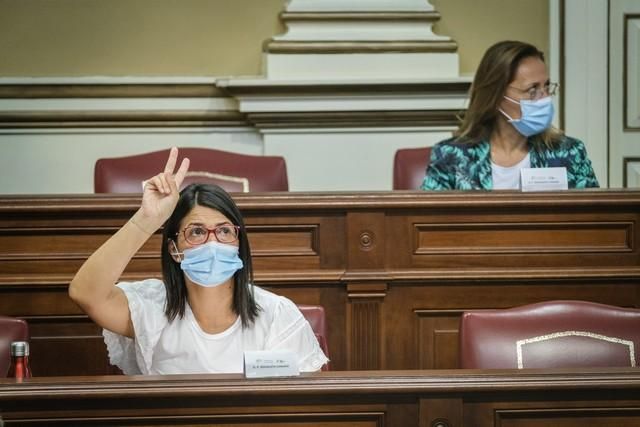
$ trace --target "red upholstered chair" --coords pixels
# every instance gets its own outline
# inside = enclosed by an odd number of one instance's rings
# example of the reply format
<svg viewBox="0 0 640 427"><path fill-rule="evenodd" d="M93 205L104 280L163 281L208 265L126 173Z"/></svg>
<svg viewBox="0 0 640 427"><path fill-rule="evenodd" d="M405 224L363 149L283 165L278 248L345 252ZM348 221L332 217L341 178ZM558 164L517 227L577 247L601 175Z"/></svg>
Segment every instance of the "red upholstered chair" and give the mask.
<svg viewBox="0 0 640 427"><path fill-rule="evenodd" d="M422 148L415 148L401 149L397 150L394 158L393 177L393 190L415 190L419 189L425 176L427 167L430 161L431 147L426 147Z"/></svg>
<svg viewBox="0 0 640 427"><path fill-rule="evenodd" d="M298 308L309 323L317 338L321 348L326 356L329 358L327 335L326 321L324 308L322 306L302 305L297 305ZM329 362L322 367L323 371L329 371Z"/></svg>
<svg viewBox="0 0 640 427"><path fill-rule="evenodd" d="M6 377L9 369L11 359L10 352L10 344L14 341L29 341L28 323L24 320L5 316L0 316L0 378Z"/></svg>
<svg viewBox="0 0 640 427"><path fill-rule="evenodd" d="M195 182L210 183L216 184L230 192L288 191L288 181L285 161L283 157L275 156L258 156L241 154L206 148L179 148L178 166L183 157L188 157L191 163L188 174L183 183L183 187ZM170 150L161 150L137 155L114 158L104 158L97 160L94 170L94 192L99 193L142 193L141 182L163 171Z"/></svg>
<svg viewBox="0 0 640 427"><path fill-rule="evenodd" d="M550 301L506 309L469 311L462 314L460 333L460 360L462 368L486 369L491 368L536 368L637 366L638 358L637 354L640 343L640 310L623 308L584 301Z"/></svg>

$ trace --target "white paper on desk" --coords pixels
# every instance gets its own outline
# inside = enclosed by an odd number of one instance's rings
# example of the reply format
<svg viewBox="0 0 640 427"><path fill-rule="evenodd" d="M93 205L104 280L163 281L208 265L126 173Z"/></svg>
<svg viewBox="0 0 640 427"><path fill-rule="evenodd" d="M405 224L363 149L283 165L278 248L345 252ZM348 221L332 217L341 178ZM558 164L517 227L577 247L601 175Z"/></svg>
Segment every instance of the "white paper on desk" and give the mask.
<svg viewBox="0 0 640 427"><path fill-rule="evenodd" d="M268 377L295 376L299 375L299 370L297 356L293 351L285 350L266 350L262 351L244 351L244 373L246 378L261 378Z"/></svg>
<svg viewBox="0 0 640 427"><path fill-rule="evenodd" d="M565 167L552 167L550 168L525 168L521 169L521 188L523 192L534 191L568 190L568 185L567 172Z"/></svg>

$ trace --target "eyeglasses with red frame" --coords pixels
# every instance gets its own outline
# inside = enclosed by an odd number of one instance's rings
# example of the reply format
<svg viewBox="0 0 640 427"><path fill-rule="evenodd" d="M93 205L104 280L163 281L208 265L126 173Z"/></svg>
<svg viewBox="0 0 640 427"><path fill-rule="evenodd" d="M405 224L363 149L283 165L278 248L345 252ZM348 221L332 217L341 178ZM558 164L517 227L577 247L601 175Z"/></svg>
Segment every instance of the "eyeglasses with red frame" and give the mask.
<svg viewBox="0 0 640 427"><path fill-rule="evenodd" d="M212 233L217 241L221 243L232 243L238 240L239 237L240 227L232 224L222 224L212 228L208 228L201 224L191 224L181 230L187 243L194 245L200 245L206 243L209 239L210 234ZM176 235L180 233L179 231Z"/></svg>

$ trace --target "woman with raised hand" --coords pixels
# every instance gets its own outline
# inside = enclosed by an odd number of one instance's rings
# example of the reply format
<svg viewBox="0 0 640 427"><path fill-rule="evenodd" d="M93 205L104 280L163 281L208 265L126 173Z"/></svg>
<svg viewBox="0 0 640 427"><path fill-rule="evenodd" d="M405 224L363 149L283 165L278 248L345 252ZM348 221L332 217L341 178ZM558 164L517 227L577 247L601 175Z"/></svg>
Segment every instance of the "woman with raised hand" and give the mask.
<svg viewBox="0 0 640 427"><path fill-rule="evenodd" d="M558 84L550 82L543 53L531 44L515 41L504 41L493 45L485 53L480 63L471 87L469 106L454 137L436 144L432 150L430 162L421 188L425 190L471 190L520 189L520 170L527 168L566 167L568 188L586 188L599 186L584 145L581 141L565 135L559 130L551 126L554 110L551 97L555 94Z"/></svg>
<svg viewBox="0 0 640 427"><path fill-rule="evenodd" d="M87 259L70 284L68 295L102 328L111 363L130 374L238 373L243 371L243 353L247 350L289 350L297 354L300 371L317 371L328 361L308 323L297 308L290 300L254 286L250 249L242 216L230 196L216 185L193 184L178 192L189 167L189 159L184 159L174 174L179 150L172 148L164 171L145 181L141 207L124 226ZM116 283L127 265L143 244L163 225L162 264L163 280L149 279L137 282Z"/></svg>

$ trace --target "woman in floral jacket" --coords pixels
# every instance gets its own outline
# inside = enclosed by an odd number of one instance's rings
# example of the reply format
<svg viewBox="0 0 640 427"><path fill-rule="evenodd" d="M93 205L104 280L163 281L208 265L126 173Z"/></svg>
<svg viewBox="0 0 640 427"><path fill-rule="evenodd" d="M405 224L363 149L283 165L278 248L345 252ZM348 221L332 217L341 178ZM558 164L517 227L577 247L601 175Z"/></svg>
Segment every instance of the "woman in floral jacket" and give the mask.
<svg viewBox="0 0 640 427"><path fill-rule="evenodd" d="M586 188L599 186L583 143L564 134L550 125L554 115L551 99L558 85L550 82L544 61L543 53L530 44L514 41L505 41L496 44L487 50L478 68L471 90L469 106L460 127L451 139L440 142L434 146L422 189L427 190L473 190L518 189L520 185L520 169L527 168L566 167L569 188Z"/></svg>

